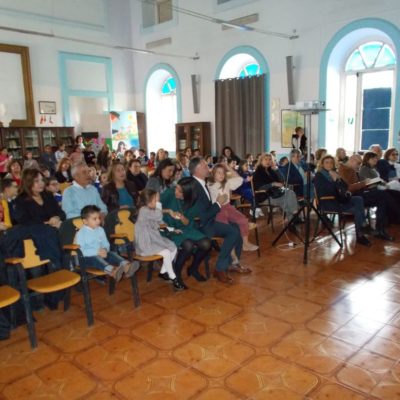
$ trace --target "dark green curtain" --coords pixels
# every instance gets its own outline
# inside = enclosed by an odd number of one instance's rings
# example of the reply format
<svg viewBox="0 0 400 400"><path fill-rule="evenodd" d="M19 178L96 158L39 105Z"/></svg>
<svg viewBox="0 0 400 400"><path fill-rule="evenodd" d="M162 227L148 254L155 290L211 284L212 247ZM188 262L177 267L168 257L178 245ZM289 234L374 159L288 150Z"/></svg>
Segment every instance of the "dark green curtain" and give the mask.
<svg viewBox="0 0 400 400"><path fill-rule="evenodd" d="M215 81L215 92L216 104L215 108L216 116L216 140L217 152L219 155L223 147L230 146L241 157L245 157L246 153L251 153L255 155L265 150L265 74L251 77L220 80Z"/></svg>

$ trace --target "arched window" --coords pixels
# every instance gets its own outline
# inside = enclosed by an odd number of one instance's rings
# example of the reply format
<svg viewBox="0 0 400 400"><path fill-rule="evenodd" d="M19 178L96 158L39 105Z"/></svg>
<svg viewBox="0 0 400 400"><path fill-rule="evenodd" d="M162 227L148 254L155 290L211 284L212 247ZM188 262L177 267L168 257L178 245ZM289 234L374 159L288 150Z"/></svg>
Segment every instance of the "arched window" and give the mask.
<svg viewBox="0 0 400 400"><path fill-rule="evenodd" d="M261 68L258 62L252 55L245 53L240 53L233 56L227 60L220 72L219 79L223 79L236 78L240 77L241 78L263 74L264 72Z"/></svg>
<svg viewBox="0 0 400 400"><path fill-rule="evenodd" d="M388 44L380 41L371 41L360 45L351 52L344 65L344 103L342 119L343 132L342 143L343 147L352 150L367 150L371 144L379 144L384 148L388 148L392 134L392 108L394 85L394 72L396 64L396 58L393 50Z"/></svg>
<svg viewBox="0 0 400 400"><path fill-rule="evenodd" d="M176 150L175 129L175 125L178 121L177 88L177 82L175 78L169 70L160 66L159 69L154 70L147 81L146 90L146 113L147 135L147 143L148 151L157 151L157 149L162 148L166 150L173 156Z"/></svg>
<svg viewBox="0 0 400 400"><path fill-rule="evenodd" d="M242 68L242 69L239 74L239 77L245 77L259 75L263 73L258 63L251 63L246 65Z"/></svg>

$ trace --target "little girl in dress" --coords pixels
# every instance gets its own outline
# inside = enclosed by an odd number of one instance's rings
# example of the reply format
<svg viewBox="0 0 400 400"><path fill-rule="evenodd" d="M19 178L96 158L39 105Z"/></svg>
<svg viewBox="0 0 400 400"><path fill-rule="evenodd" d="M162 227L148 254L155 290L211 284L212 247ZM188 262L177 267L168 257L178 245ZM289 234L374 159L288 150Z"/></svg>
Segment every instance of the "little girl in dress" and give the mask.
<svg viewBox="0 0 400 400"><path fill-rule="evenodd" d="M171 280L176 291L186 289L177 278L172 265L177 253L177 248L174 242L164 237L160 233L160 226L163 222L163 215L161 203L157 207L158 199L158 192L148 189L144 189L141 193L140 198L142 206L139 211L138 217L135 226L135 250L137 254L141 256L160 255L163 257L163 264L160 271L160 277L166 280Z"/></svg>
<svg viewBox="0 0 400 400"><path fill-rule="evenodd" d="M218 164L213 167L211 182L207 184L210 192L212 202L214 203L219 194L227 194L228 200L226 204L221 204L221 208L216 217L216 221L223 223L234 223L238 225L243 239L243 251L255 251L259 247L251 243L250 243L248 238L249 232L249 222L247 218L233 206L229 203L230 196L230 192L235 190L242 185L243 179L237 172L223 164Z"/></svg>

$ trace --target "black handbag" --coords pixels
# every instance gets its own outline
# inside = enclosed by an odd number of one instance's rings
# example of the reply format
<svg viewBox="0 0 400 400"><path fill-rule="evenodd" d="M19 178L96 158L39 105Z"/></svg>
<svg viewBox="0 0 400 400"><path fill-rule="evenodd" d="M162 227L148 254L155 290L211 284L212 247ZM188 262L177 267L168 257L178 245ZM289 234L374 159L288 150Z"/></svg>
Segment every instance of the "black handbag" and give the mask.
<svg viewBox="0 0 400 400"><path fill-rule="evenodd" d="M283 196L285 192L285 190L283 187L279 187L273 186L268 191L268 195L273 199L279 198Z"/></svg>

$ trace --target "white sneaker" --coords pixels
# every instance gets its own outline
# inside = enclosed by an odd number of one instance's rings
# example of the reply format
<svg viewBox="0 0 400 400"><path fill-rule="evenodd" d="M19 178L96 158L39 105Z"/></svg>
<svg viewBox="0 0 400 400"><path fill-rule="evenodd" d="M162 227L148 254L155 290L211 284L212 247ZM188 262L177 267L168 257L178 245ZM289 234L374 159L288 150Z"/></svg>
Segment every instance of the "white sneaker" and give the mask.
<svg viewBox="0 0 400 400"><path fill-rule="evenodd" d="M256 208L256 218L258 213L259 218L260 217L261 217L265 216L261 208Z"/></svg>

